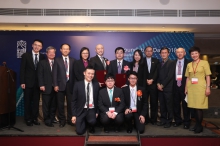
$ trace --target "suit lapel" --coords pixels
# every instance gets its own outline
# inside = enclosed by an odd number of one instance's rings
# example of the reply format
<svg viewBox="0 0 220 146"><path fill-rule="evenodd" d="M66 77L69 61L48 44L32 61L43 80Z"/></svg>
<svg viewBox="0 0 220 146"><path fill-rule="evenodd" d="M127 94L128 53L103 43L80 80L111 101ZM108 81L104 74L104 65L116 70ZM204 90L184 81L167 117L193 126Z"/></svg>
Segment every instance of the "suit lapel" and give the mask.
<svg viewBox="0 0 220 146"><path fill-rule="evenodd" d="M98 55L96 55L96 59L98 64L103 67L104 70L104 68L102 63Z"/></svg>
<svg viewBox="0 0 220 146"><path fill-rule="evenodd" d="M118 74L118 68L117 63L118 65L117 60L117 58L113 63L114 69L115 67L116 74Z"/></svg>
<svg viewBox="0 0 220 146"><path fill-rule="evenodd" d="M33 52L31 52L30 55L30 60L32 68L35 70L35 67L34 63L33 59L34 61L33 56Z"/></svg>
<svg viewBox="0 0 220 146"><path fill-rule="evenodd" d="M110 107L112 105L110 99L107 88L106 87L105 94L107 95L103 96L108 98L109 99L105 99L109 102Z"/></svg>
<svg viewBox="0 0 220 146"><path fill-rule="evenodd" d="M64 71L66 72L66 71L65 67L64 62L62 55L59 59L58 57L60 64L61 62L61 65Z"/></svg>
<svg viewBox="0 0 220 146"><path fill-rule="evenodd" d="M81 94L83 94L83 98L84 96L85 98L83 99L85 103L86 101L86 95L85 84L84 79L82 82L82 91L85 91Z"/></svg>
<svg viewBox="0 0 220 146"><path fill-rule="evenodd" d="M52 76L52 72L50 64L49 59L47 59L45 60L48 71L48 74L49 72Z"/></svg>
<svg viewBox="0 0 220 146"><path fill-rule="evenodd" d="M132 98L130 96L131 92L130 94L130 89L128 85L127 90L128 95L127 95L129 106L130 108L131 102L130 98Z"/></svg>

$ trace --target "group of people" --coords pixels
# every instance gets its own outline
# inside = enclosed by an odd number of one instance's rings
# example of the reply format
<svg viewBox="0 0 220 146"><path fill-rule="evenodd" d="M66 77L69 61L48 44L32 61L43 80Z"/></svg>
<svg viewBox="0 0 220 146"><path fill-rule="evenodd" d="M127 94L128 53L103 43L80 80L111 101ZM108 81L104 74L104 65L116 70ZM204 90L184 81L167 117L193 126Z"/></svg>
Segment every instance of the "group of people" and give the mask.
<svg viewBox="0 0 220 146"><path fill-rule="evenodd" d="M43 46L42 40L34 40L32 47L32 52L27 52L22 55L20 74L21 86L24 91L24 101L25 109L24 118L27 126L40 125L38 118L40 93L42 93L42 102L44 121L46 126L54 127L53 123L58 122L55 118L56 112L58 110L59 127L64 127L66 123L70 125L75 125L77 134L84 134L88 126L90 132L95 133L95 124L99 121L104 127L104 132L108 133L111 129L108 127L114 127L114 131L118 132L123 123L126 123L127 129L127 133L131 133L133 129L132 119L136 128L140 133L144 132L146 123L149 123L167 128L171 127L173 118L175 122L172 126L176 127L183 124L183 128L198 133L202 132L203 109L208 109L208 100L207 96L210 95L210 70L208 62L199 59L200 49L197 47L190 48L189 52L192 58L192 62L184 58L186 53L184 48L177 48L176 53L177 59L174 61L169 59L170 50L166 47L161 48L160 53L162 59L160 62L157 58L153 58L153 48L149 46L145 48L144 53L146 57L143 57L143 52L138 49L134 51L133 57L133 61L129 62L123 59L125 51L122 47L115 48L115 55L116 59L111 61L104 57L104 45L98 44L95 49L97 55L90 58L90 50L84 46L80 51L80 59L76 60L69 56L71 49L70 44L61 44L60 49L62 56L55 58L56 50L53 46L46 47L46 58L39 53ZM121 87L115 87L115 78L117 74L125 74L127 79L126 84ZM196 109L196 124L190 130L190 108ZM107 71L104 83L98 81L96 75L96 71L103 71ZM160 104L160 122L157 121L158 113L158 99ZM64 104L66 99L67 106L67 117L66 119ZM183 111L183 120L181 116L181 104Z"/></svg>

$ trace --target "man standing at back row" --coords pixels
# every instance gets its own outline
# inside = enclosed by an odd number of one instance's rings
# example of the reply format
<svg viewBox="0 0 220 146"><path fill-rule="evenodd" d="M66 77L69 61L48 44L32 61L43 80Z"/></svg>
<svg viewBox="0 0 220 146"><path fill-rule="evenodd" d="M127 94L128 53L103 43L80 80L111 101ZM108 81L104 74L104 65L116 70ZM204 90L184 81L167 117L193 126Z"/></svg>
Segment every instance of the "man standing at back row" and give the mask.
<svg viewBox="0 0 220 146"><path fill-rule="evenodd" d="M150 46L149 46L145 48L145 52L146 58L144 58L145 63L144 80L144 86L146 90L147 98L150 96L150 114L151 112L150 118L151 116L150 121L149 118L149 110L147 113L146 119L146 123L149 121L153 124L151 125L155 125L157 124L158 106L158 101L157 92L158 94L157 86L158 70L159 60L155 58L152 57L153 53L153 48Z"/></svg>
<svg viewBox="0 0 220 146"><path fill-rule="evenodd" d="M20 77L21 87L24 91L24 118L27 126L33 126L33 124L38 125L40 125L39 121L38 123L39 107L40 92L39 88L37 74L37 69L38 63L39 61L44 59L44 56L38 52L42 49L43 45L43 43L41 40L35 39L32 45L32 52L28 52L23 54L22 57L20 69Z"/></svg>
<svg viewBox="0 0 220 146"><path fill-rule="evenodd" d="M107 58L103 57L104 53L104 46L102 44L98 44L95 49L97 55L91 58L89 63L91 67L92 66L93 67L95 71L100 70L107 70L108 68L108 64L106 63L108 60ZM103 83L99 83L100 85L101 88L101 85L105 84Z"/></svg>
<svg viewBox="0 0 220 146"><path fill-rule="evenodd" d="M67 107L67 123L71 125L72 125L72 123L71 118L72 120L71 103L72 95L74 82L74 78L73 74L75 73L73 71L74 59L68 56L71 50L71 46L68 44L62 44L60 48L62 55L61 57L55 59L55 61L53 71L53 83L55 92L57 92L56 94L58 105L58 116L60 124L59 126L60 128L64 127L66 123L66 119L64 107L65 97L66 95Z"/></svg>
<svg viewBox="0 0 220 146"><path fill-rule="evenodd" d="M162 60L161 64L159 68L159 74L157 82L157 86L159 91L158 96L160 103L160 111L161 115L160 120L157 125L160 126L164 126L164 128L169 128L171 127L171 123L173 119L173 87L174 77L173 79L175 67L175 62L173 61L168 58L170 53L168 48L167 47L163 47L162 49L161 47L160 53Z"/></svg>
<svg viewBox="0 0 220 146"><path fill-rule="evenodd" d="M190 123L190 110L187 106L187 104L185 100L185 88L186 80L185 73L187 65L189 62L188 60L183 57L187 54L186 53L184 48L178 48L176 51L176 55L177 57L175 70L174 81L174 118L175 122L173 126L176 127L177 127L183 123L184 124L183 128L185 129L189 129ZM182 122L181 113L181 108L180 103L182 103L183 115L183 120Z"/></svg>
<svg viewBox="0 0 220 146"><path fill-rule="evenodd" d="M40 89L42 92L42 104L44 121L46 126L50 127L54 127L53 123L55 120L56 106L57 108L56 103L55 92L53 88L52 72L53 68L55 54L56 50L54 47L50 46L46 48L46 51L47 59L45 59L39 62L38 69L38 77Z"/></svg>

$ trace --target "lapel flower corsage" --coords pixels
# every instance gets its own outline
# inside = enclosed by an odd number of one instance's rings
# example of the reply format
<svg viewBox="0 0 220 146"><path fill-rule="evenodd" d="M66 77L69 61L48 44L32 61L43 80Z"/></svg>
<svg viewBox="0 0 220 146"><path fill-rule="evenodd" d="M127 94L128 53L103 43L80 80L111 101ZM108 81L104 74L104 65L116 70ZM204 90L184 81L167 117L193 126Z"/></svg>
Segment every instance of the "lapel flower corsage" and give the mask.
<svg viewBox="0 0 220 146"><path fill-rule="evenodd" d="M138 100L140 100L141 97L142 99L142 91L140 90L138 90L137 93Z"/></svg>
<svg viewBox="0 0 220 146"><path fill-rule="evenodd" d="M124 67L124 71L126 72L131 69L128 67L128 65L127 65L125 66Z"/></svg>
<svg viewBox="0 0 220 146"><path fill-rule="evenodd" d="M120 98L119 97L115 97L114 101L115 99L115 102L121 102Z"/></svg>

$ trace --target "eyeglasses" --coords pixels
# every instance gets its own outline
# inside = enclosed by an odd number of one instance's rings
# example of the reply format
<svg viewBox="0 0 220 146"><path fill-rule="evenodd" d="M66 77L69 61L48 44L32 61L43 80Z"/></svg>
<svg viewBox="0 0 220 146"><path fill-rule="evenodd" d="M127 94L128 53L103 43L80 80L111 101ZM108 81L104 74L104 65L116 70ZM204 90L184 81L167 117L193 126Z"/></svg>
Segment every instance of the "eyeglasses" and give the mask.
<svg viewBox="0 0 220 146"><path fill-rule="evenodd" d="M131 80L137 80L137 78L128 78Z"/></svg>

